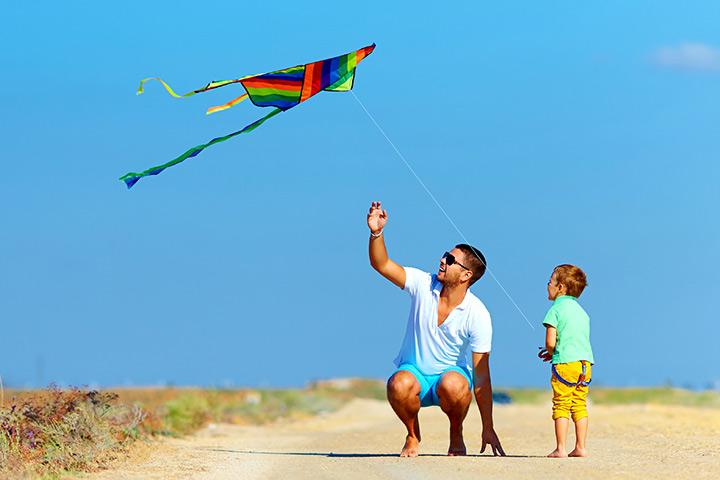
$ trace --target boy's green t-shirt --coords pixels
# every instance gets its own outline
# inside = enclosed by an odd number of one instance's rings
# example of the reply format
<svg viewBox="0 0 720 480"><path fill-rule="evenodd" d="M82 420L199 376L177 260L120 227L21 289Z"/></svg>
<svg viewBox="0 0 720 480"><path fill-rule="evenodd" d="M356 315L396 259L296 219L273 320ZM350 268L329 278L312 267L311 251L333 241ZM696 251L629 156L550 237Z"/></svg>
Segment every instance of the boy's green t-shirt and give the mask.
<svg viewBox="0 0 720 480"><path fill-rule="evenodd" d="M552 364L566 363L584 360L594 363L594 359L590 342L590 318L578 302L576 297L570 296L560 296L555 301L543 320L543 325L549 325L557 329L557 343L552 359Z"/></svg>

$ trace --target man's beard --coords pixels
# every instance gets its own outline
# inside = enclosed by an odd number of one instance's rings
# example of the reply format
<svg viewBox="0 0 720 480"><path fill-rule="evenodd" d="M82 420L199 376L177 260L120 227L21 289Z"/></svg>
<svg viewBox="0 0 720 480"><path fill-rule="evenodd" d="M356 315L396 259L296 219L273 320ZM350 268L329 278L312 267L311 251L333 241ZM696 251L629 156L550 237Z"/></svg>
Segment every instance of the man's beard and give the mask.
<svg viewBox="0 0 720 480"><path fill-rule="evenodd" d="M451 288L458 286L461 283L457 280L447 279L447 272L444 279L438 279L439 282L443 284L443 286Z"/></svg>

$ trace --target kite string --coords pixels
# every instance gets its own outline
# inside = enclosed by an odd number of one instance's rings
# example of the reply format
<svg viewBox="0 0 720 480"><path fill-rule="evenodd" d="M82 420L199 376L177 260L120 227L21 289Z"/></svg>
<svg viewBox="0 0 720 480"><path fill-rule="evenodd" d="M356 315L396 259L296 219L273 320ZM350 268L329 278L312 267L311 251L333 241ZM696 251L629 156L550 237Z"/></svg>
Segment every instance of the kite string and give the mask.
<svg viewBox="0 0 720 480"><path fill-rule="evenodd" d="M400 151L392 141L358 97L352 89L350 92L361 107L390 145L428 195L450 223L466 244L470 244L466 237L439 202ZM501 289L530 327L534 330L535 328L529 320L523 311L504 287L491 270L486 263L486 270Z"/></svg>

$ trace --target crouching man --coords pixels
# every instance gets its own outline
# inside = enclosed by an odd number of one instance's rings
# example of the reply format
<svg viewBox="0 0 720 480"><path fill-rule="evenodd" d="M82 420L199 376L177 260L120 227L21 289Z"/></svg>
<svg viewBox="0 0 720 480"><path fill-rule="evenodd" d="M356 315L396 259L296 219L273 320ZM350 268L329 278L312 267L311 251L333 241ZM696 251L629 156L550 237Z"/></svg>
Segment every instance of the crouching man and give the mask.
<svg viewBox="0 0 720 480"><path fill-rule="evenodd" d="M417 457L421 436L418 415L421 407L438 405L448 417L450 425L449 456L467 455L463 435L463 423L474 395L480 411L483 426L481 454L489 444L495 455L505 455L493 425L492 410L492 392L489 367L492 331L490 315L482 302L467 289L483 276L487 267L481 251L462 243L441 257L437 274L430 274L414 268L400 266L388 257L383 232L388 217L380 202L373 202L367 217L367 223L370 230L369 253L371 266L384 277L411 295L411 307L401 351L395 361L398 370L388 379L387 392L389 403L407 429L407 436L400 457Z"/></svg>

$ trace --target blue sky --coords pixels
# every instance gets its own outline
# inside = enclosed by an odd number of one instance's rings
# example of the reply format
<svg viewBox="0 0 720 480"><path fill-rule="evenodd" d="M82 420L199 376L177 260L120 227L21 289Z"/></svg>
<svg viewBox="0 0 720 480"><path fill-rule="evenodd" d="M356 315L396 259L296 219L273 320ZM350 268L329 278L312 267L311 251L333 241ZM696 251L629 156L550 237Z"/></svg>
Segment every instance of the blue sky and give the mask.
<svg viewBox="0 0 720 480"><path fill-rule="evenodd" d="M159 75L179 91L188 91L216 79L234 78L338 55L375 42L378 49L359 66L354 90L472 244L483 250L496 277L536 327L533 331L489 276L472 288L492 313L495 332L491 367L495 385L544 385L549 372L534 356L542 340L546 280L555 264L570 262L584 267L591 283L581 300L591 316L597 385L661 384L667 381L699 387L720 379L715 363L720 229L715 211L719 200L720 6L717 2L611 1L594 3L466 2L448 9L416 2L367 2L327 7L299 2L274 2L272 8L232 4L198 7L197 2L18 2L2 7L0 105L3 150L0 303L2 308L3 380L14 385L97 384L301 385L315 378L343 376L385 377L402 339L409 303L405 295L372 271L367 262L365 213L371 201L381 199L391 215L386 234L390 255L400 263L434 271L441 253L462 240L350 94L324 94L270 121L249 135L226 142L127 191L118 176L169 160L190 147L244 126L266 112L247 103L206 118L205 109L241 94L233 86L180 101L167 96L158 83L147 86L145 96L134 96L140 78Z"/></svg>

